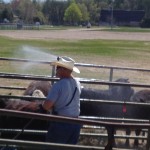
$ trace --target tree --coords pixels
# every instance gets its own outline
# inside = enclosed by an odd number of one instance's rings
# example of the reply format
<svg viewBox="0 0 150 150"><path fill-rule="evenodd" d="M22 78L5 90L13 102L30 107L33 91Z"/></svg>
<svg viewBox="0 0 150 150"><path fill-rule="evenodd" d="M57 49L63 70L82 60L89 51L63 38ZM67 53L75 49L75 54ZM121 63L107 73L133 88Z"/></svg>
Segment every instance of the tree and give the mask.
<svg viewBox="0 0 150 150"><path fill-rule="evenodd" d="M0 5L0 22L4 22L5 19L5 22L12 22L13 18L13 15L12 10L10 6L10 4L6 4L2 1L0 1L1 2Z"/></svg>
<svg viewBox="0 0 150 150"><path fill-rule="evenodd" d="M2 12L4 8L4 6L1 0L0 3L1 1L0 8L0 22L2 22Z"/></svg>
<svg viewBox="0 0 150 150"><path fill-rule="evenodd" d="M113 0L69 0L65 1L61 0L47 0L43 1L39 0L13 0L9 3L4 3L4 0L0 0L0 22L2 22L5 16L11 21L13 16L20 18L26 23L34 23L35 21L39 21L42 23L50 23L56 25L60 25L64 24L64 21L68 22L71 24L75 24L80 22L81 21L89 21L93 24L98 24L99 22L100 14L100 10L103 9L110 9L112 1ZM145 18L150 18L150 0L115 0L113 4L114 8L114 9L135 10L145 10Z"/></svg>
<svg viewBox="0 0 150 150"><path fill-rule="evenodd" d="M11 22L13 19L13 15L11 9L7 8L6 8L2 11L1 16L2 20L4 21L5 18L5 21Z"/></svg>
<svg viewBox="0 0 150 150"><path fill-rule="evenodd" d="M87 7L87 11L89 14L89 21L93 24L98 23L99 22L100 12L100 8L98 4L99 4L99 1L91 0L76 0L76 2L81 3L85 3L83 4Z"/></svg>
<svg viewBox="0 0 150 150"><path fill-rule="evenodd" d="M35 20L39 20L40 22L44 23L46 19L45 20L44 14L43 16L41 9L42 11L42 6L40 2L35 0L31 1L33 0L12 0L11 5L14 15L18 16L19 19L23 20L23 22L28 23L34 23Z"/></svg>
<svg viewBox="0 0 150 150"><path fill-rule="evenodd" d="M43 6L43 7L42 11L48 20L50 24L57 25L63 24L63 22L64 12L68 4L68 2L66 1L60 1L50 0L46 0Z"/></svg>
<svg viewBox="0 0 150 150"><path fill-rule="evenodd" d="M89 21L90 17L89 19L89 13L88 13L86 5L84 3L80 4L82 3L78 3L78 7L79 7L82 14L82 21L85 22Z"/></svg>
<svg viewBox="0 0 150 150"><path fill-rule="evenodd" d="M36 22L41 22L39 23L43 24L47 23L47 21L42 11L42 6L43 8L42 3L39 2L41 1L33 0L33 3L32 1L34 8L33 20L34 24Z"/></svg>
<svg viewBox="0 0 150 150"><path fill-rule="evenodd" d="M68 8L66 10L64 16L64 21L68 22L73 25L79 24L77 23L80 22L82 19L82 15L81 11L78 6L75 2L72 2Z"/></svg>
<svg viewBox="0 0 150 150"><path fill-rule="evenodd" d="M94 0L87 0L86 4L87 2L87 6L90 16L90 20L92 24L98 24L99 23L100 11L100 7L99 9L97 2L96 4Z"/></svg>
<svg viewBox="0 0 150 150"><path fill-rule="evenodd" d="M150 0L142 0L141 5L143 5L143 7L146 13L145 16L145 18L149 18L150 20Z"/></svg>
<svg viewBox="0 0 150 150"><path fill-rule="evenodd" d="M34 11L34 7L31 0L25 1L27 0L13 0L12 3L13 10L14 14L24 21L26 23L31 23L33 22L32 18L33 18Z"/></svg>

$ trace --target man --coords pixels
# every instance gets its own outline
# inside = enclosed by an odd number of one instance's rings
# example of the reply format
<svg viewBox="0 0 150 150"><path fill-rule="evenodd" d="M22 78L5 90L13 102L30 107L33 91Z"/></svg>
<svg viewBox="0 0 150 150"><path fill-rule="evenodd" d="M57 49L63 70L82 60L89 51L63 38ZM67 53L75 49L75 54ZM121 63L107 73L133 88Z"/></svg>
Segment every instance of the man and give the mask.
<svg viewBox="0 0 150 150"><path fill-rule="evenodd" d="M64 116L77 118L79 116L80 112L80 92L81 94L80 84L72 75L72 71L77 72L75 73L80 73L80 71L74 65L74 60L68 57L58 57L57 61L53 62L52 65L57 67L56 68L56 77L60 77L60 80L53 85L48 94L47 100L42 104L43 109L49 111L51 108L54 115ZM76 144L78 140L80 132L81 125L77 124L60 122L50 122L50 123L46 139L47 142L59 143L72 144Z"/></svg>
<svg viewBox="0 0 150 150"><path fill-rule="evenodd" d="M80 113L80 92L81 94L80 83L72 76L72 72L80 73L80 71L74 65L75 61L72 59L68 57L58 57L56 62L52 62L53 67L54 65L56 69L56 77L60 77L60 80L55 83L54 84L50 90L48 94L47 98L40 107L41 112L42 111L48 111L52 110L52 114L56 115L69 117L78 118L78 117ZM67 144L77 144L80 132L81 126L80 124L69 123L65 122L50 122L50 123L46 137L46 142L58 143ZM26 105L26 109L36 110L38 108L37 104L33 103L27 106Z"/></svg>

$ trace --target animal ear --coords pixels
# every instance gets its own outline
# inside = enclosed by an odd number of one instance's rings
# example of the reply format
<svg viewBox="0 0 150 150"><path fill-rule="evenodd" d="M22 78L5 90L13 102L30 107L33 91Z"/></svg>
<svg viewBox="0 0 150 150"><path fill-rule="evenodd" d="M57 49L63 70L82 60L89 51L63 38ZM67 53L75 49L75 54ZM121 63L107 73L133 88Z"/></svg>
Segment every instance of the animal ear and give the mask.
<svg viewBox="0 0 150 150"><path fill-rule="evenodd" d="M129 82L129 78L126 78L126 82Z"/></svg>
<svg viewBox="0 0 150 150"><path fill-rule="evenodd" d="M140 102L144 102L145 104L146 101L144 99L140 98Z"/></svg>

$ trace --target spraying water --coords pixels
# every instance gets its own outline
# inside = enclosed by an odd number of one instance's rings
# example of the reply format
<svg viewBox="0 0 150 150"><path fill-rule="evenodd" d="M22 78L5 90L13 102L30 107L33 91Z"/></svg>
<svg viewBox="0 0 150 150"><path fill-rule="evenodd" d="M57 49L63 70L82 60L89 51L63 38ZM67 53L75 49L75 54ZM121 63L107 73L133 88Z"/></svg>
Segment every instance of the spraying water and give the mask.
<svg viewBox="0 0 150 150"><path fill-rule="evenodd" d="M41 49L29 46L22 46L20 50L19 51L20 54L18 55L20 55L22 59L25 59L33 61L40 61L49 62L57 60L57 56L49 53L47 53L42 50ZM20 72L21 71L22 73L26 73L27 71L32 70L32 68L36 65L38 64L30 62L26 62L24 63L19 66L19 63L16 67L13 62L13 68L14 66L16 70ZM18 54L14 55L17 56Z"/></svg>
<svg viewBox="0 0 150 150"><path fill-rule="evenodd" d="M57 59L57 56L53 55L49 53L44 52L38 48L26 46L23 46L22 49L22 51L21 51L25 59L33 60L40 61L53 61Z"/></svg>

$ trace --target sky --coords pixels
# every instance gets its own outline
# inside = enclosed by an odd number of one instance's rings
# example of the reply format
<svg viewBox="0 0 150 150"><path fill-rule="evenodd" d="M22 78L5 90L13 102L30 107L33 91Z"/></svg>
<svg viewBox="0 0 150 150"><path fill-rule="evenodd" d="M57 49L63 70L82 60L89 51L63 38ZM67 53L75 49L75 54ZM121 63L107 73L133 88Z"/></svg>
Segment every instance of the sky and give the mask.
<svg viewBox="0 0 150 150"><path fill-rule="evenodd" d="M12 2L11 1L11 0L2 0L6 3ZM67 1L65 0L58 0L61 1ZM44 0L38 0L41 1L46 1Z"/></svg>
<svg viewBox="0 0 150 150"><path fill-rule="evenodd" d="M10 0L2 0L5 2L10 2Z"/></svg>
<svg viewBox="0 0 150 150"><path fill-rule="evenodd" d="M4 2L8 3L12 0L3 0ZM39 1L43 1L45 0L41 0Z"/></svg>
<svg viewBox="0 0 150 150"><path fill-rule="evenodd" d="M7 3L11 1L12 0L2 0ZM41 0L39 1L43 1L45 0Z"/></svg>

